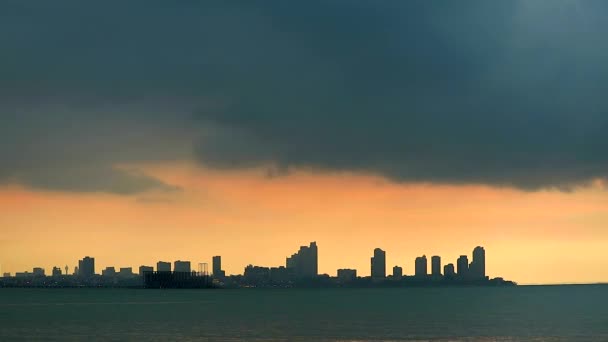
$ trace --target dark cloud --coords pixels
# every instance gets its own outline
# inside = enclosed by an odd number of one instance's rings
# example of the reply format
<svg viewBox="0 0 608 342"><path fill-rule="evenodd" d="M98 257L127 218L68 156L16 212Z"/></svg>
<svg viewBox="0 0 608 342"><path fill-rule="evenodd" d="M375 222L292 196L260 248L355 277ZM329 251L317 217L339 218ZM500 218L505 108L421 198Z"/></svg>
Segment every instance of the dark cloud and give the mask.
<svg viewBox="0 0 608 342"><path fill-rule="evenodd" d="M398 181L453 183L476 183L532 189L551 187L566 189L607 175L608 83L608 46L604 44L608 23L604 20L608 7L604 1L474 1L462 2L329 0L300 2L256 1L108 2L93 5L75 1L38 2L12 1L0 11L0 42L2 50L0 100L18 112L24 103L51 101L84 105L91 114L82 114L83 122L98 122L100 117L116 112L116 103L137 103L141 114L121 113L135 131L143 128L149 138L138 151L122 150L127 131L96 135L98 143L82 145L94 152L67 158L60 152L59 165L88 163L90 154L102 170L121 162L175 158L164 139L194 142L198 160L215 167L235 168L271 164L282 170L298 167L378 173ZM34 147L1 150L8 165L20 158L29 160L40 151ZM99 162L99 152L106 140L113 140L116 152ZM87 137L71 136L53 151L61 151L64 144L81 144ZM19 173L23 166L10 167L0 169L0 176ZM64 188L62 180L53 178L42 183ZM167 99L168 105L159 110L158 98ZM63 135L64 127L54 127L52 134ZM28 175L20 180L38 186ZM175 127L187 127L187 134L176 132ZM43 116L47 108L40 107L37 118ZM87 173L105 180L112 177ZM69 187L89 190L69 182Z"/></svg>
<svg viewBox="0 0 608 342"><path fill-rule="evenodd" d="M5 108L0 120L0 182L25 184L39 189L80 192L106 192L120 194L131 194L149 190L174 191L178 188L130 168L131 164L151 161L189 158L191 146L191 129L180 123L179 115L167 120L165 110L160 110L162 115L156 114L159 109L122 104L70 107L44 104L15 109Z"/></svg>

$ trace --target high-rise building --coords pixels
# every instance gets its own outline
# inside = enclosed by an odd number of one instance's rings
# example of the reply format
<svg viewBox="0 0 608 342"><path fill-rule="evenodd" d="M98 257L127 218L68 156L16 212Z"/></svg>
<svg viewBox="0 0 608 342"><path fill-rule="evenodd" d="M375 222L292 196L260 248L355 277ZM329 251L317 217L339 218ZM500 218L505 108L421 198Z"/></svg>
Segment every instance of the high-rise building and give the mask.
<svg viewBox="0 0 608 342"><path fill-rule="evenodd" d="M470 265L469 270L469 277L477 279L482 279L486 277L485 264L485 252L484 247L478 246L473 249L473 259Z"/></svg>
<svg viewBox="0 0 608 342"><path fill-rule="evenodd" d="M398 280L402 279L403 275L403 271L402 267L396 266L394 266L393 269L392 278L396 280Z"/></svg>
<svg viewBox="0 0 608 342"><path fill-rule="evenodd" d="M415 276L418 277L426 277L428 274L428 266L427 259L425 255L422 256L415 259Z"/></svg>
<svg viewBox="0 0 608 342"><path fill-rule="evenodd" d="M462 255L458 258L457 263L457 275L462 279L467 278L468 276L468 258L466 255Z"/></svg>
<svg viewBox="0 0 608 342"><path fill-rule="evenodd" d="M142 276L145 274L143 273L153 272L153 267L151 266L145 266L143 265L139 267L139 275Z"/></svg>
<svg viewBox="0 0 608 342"><path fill-rule="evenodd" d="M174 272L185 272L190 273L191 271L191 265L190 261L183 261L179 260L174 262Z"/></svg>
<svg viewBox="0 0 608 342"><path fill-rule="evenodd" d="M94 276L95 274L95 259L87 256L80 260L79 259L78 268L78 276L82 278L90 278Z"/></svg>
<svg viewBox="0 0 608 342"><path fill-rule="evenodd" d="M450 278L454 277L455 275L454 264L450 263L451 264L446 264L444 267L444 276Z"/></svg>
<svg viewBox="0 0 608 342"><path fill-rule="evenodd" d="M54 277L58 277L62 275L62 271L61 268L57 267L53 267L52 272L52 276Z"/></svg>
<svg viewBox="0 0 608 342"><path fill-rule="evenodd" d="M286 258L286 268L293 269L293 273L295 277L300 278L307 278L316 277L318 274L318 248L316 242L311 242L309 246L301 246L298 252L289 257Z"/></svg>
<svg viewBox="0 0 608 342"><path fill-rule="evenodd" d="M221 256L213 256L212 261L212 268L213 276L217 278L221 278L225 276L225 272L222 269L221 260Z"/></svg>
<svg viewBox="0 0 608 342"><path fill-rule="evenodd" d="M432 272L432 276L437 277L441 276L441 260L440 256L432 256L431 259L431 263L432 269L431 274Z"/></svg>
<svg viewBox="0 0 608 342"><path fill-rule="evenodd" d="M161 261L157 262L157 272L171 272L171 263L169 262L168 262Z"/></svg>
<svg viewBox="0 0 608 342"><path fill-rule="evenodd" d="M354 281L357 277L357 271L354 269L338 269L337 272L337 277L338 279L341 283Z"/></svg>
<svg viewBox="0 0 608 342"><path fill-rule="evenodd" d="M374 248L374 255L371 259L371 277L374 279L384 279L386 276L386 252L379 248Z"/></svg>

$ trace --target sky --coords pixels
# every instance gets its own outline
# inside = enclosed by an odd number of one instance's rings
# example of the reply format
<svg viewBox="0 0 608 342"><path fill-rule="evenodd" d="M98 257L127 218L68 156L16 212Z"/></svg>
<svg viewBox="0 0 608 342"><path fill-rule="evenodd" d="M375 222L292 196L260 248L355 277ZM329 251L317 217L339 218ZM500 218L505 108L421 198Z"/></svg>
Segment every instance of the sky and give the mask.
<svg viewBox="0 0 608 342"><path fill-rule="evenodd" d="M373 248L380 247L387 251L387 268L400 264L411 275L416 255L442 255L444 265L480 245L486 248L488 274L526 283L608 282L608 134L608 86L607 3L602 0L472 1L462 2L333 0L297 2L271 1L144 1L89 3L73 0L52 1L8 0L0 6L0 269L12 273L37 267L73 266L85 255L95 256L97 272L106 266L135 267L180 259L209 263L212 255L222 255L226 273L239 274L247 264L277 266L301 246L317 240L320 272L335 275L337 268L356 268L360 275L368 275Z"/></svg>

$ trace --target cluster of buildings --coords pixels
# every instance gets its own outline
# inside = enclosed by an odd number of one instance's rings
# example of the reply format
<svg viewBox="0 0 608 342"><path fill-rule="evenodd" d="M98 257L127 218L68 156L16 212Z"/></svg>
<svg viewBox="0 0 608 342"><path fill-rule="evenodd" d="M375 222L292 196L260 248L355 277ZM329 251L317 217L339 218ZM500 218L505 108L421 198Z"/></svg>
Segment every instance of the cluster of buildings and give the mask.
<svg viewBox="0 0 608 342"><path fill-rule="evenodd" d="M456 271L453 263L445 264L442 269L441 256L431 256L431 272L429 273L427 256L425 255L415 258L415 272L413 276L415 279L430 280L436 280L445 278L459 280L487 280L485 260L485 249L479 245L473 250L471 263L469 263L467 255L462 255L457 259L456 266ZM387 278L386 271L386 252L379 248L374 249L374 255L371 259L371 279L383 279ZM392 276L389 277L396 280L402 279L404 275L402 267L398 266L394 266ZM338 270L338 277L340 276L340 272L351 271L355 270Z"/></svg>
<svg viewBox="0 0 608 342"><path fill-rule="evenodd" d="M245 268L243 276L232 276L232 285L255 287L278 286L300 286L304 285L327 286L378 286L389 285L454 284L484 284L491 281L486 274L485 251L483 247L478 246L473 250L471 263L466 255L461 255L456 262L456 267L451 263L442 266L441 256L432 256L430 262L430 273L426 255L417 257L414 262L414 274L409 276L405 275L401 266L393 266L391 275L387 275L386 252L379 248L374 249L371 259L371 271L369 277L358 277L356 269L338 269L335 277L318 274L318 248L316 243L312 242L309 246L301 246L298 252L287 258L285 266L271 267L249 265ZM491 283L503 282L502 278L497 278Z"/></svg>
<svg viewBox="0 0 608 342"><path fill-rule="evenodd" d="M306 246L301 246L297 252L287 257L284 266L270 267L249 265L245 267L243 274L227 276L222 269L221 256L213 256L212 261L212 273L208 272L206 263L198 263L198 270L194 271L190 261L177 260L172 263L164 261L157 262L156 267L141 265L136 274L131 267L118 268L107 267L97 274L95 268L95 259L87 256L79 261L72 274L68 275L68 266L63 273L59 267L53 267L51 275L47 277L44 269L37 267L31 272L17 273L13 278L8 274L0 281L0 285L65 286L137 286L153 284L162 287L171 286L171 282L179 280L180 284L206 284L206 279L210 279L219 287L283 287L306 286L370 286L420 284L490 284L503 283L502 278L489 279L486 273L485 250L479 246L474 248L471 263L466 255L461 255L456 261L455 266L452 262L442 266L441 256L431 256L430 261L430 272L426 255L417 257L414 262L414 275L404 275L402 266L393 266L391 275L387 275L386 252L379 248L374 249L371 259L371 272L369 277L358 277L356 269L338 269L335 278L326 274L320 275L318 271L318 247L315 241ZM193 279L205 279L205 282L193 281Z"/></svg>
<svg viewBox="0 0 608 342"><path fill-rule="evenodd" d="M172 263L163 261L156 262L156 272L153 266L141 265L135 273L132 267L122 267L117 270L115 267L109 266L102 270L100 275L96 271L95 258L87 256L78 261L78 266L74 267L73 272L69 274L69 267L65 266L64 270L58 267L53 267L51 274L47 275L44 268L35 267L32 272L17 272L13 278L9 273L4 273L4 277L0 279L0 286L71 287L83 286L106 287L110 286L141 287L147 274L168 274L172 277L176 276L180 279L209 278L206 262L199 264L198 271L193 270L190 261L177 260ZM225 274L221 266L221 256L213 256L213 271L217 278L222 278Z"/></svg>
<svg viewBox="0 0 608 342"><path fill-rule="evenodd" d="M313 279L318 276L318 248L316 242L311 242L309 246L301 246L299 251L286 258L286 262L285 266L273 267L266 267L249 265L245 267L244 273L242 278L237 278L233 279L232 283L239 283L248 286L265 286L270 284L281 285L289 284L297 280L302 280Z"/></svg>

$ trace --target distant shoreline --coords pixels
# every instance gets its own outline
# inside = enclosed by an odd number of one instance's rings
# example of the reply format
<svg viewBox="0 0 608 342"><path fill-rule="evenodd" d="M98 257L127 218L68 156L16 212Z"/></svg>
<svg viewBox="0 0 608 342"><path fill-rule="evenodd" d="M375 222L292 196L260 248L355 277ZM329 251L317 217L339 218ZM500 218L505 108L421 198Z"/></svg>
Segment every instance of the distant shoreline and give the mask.
<svg viewBox="0 0 608 342"><path fill-rule="evenodd" d="M121 289L126 290L200 290L227 290L231 291L236 290L283 290L287 291L292 290L357 290L408 289L452 289L491 288L544 287L577 287L608 286L608 283L573 283L571 284L528 284L506 285L495 286L473 285L445 286L413 286L391 287L360 287L356 286L348 287L293 287L289 288L283 287L231 287L223 288L219 287L209 288L148 288L141 286L126 286L106 287L84 286L64 286L60 287L38 286L0 286L0 291L11 289L26 289L37 290L41 289L56 290L66 289L75 290L89 289L102 290L117 290Z"/></svg>

